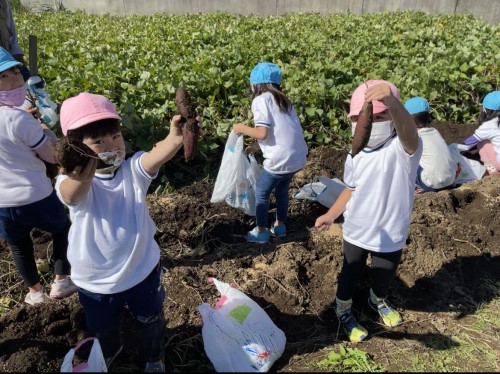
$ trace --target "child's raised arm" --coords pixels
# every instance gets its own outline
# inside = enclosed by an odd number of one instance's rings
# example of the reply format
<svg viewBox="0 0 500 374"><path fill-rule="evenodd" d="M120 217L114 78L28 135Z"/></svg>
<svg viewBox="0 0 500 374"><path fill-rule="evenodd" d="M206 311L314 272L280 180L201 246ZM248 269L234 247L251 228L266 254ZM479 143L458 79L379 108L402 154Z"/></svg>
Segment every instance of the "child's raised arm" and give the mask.
<svg viewBox="0 0 500 374"><path fill-rule="evenodd" d="M65 203L69 205L74 205L80 202L87 195L94 177L97 166L97 159L93 158L89 158L86 166L82 170L81 166L76 166L74 170L66 175L70 177L61 182L60 189L60 193Z"/></svg>
<svg viewBox="0 0 500 374"><path fill-rule="evenodd" d="M392 93L390 88L387 84L381 83L368 88L365 93L365 101L370 101L375 100L382 101L390 113L399 138L404 150L411 156L417 149L419 144L419 140L417 128L413 119L404 106Z"/></svg>
<svg viewBox="0 0 500 374"><path fill-rule="evenodd" d="M183 144L183 135L181 125L181 115L174 115L171 121L169 134L166 138L155 144L153 148L142 156L141 160L142 166L146 172L152 175L156 174L164 163L170 160L179 150Z"/></svg>

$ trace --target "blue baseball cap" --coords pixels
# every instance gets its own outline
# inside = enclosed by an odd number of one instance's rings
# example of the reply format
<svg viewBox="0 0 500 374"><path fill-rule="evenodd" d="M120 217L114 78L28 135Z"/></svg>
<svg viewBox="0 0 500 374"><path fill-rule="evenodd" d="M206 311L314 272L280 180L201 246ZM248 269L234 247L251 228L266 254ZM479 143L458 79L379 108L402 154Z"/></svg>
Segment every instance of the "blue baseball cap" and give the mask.
<svg viewBox="0 0 500 374"><path fill-rule="evenodd" d="M268 83L281 84L281 71L278 65L272 63L266 62L261 62L256 65L251 72L250 77L250 83L254 85L257 84Z"/></svg>
<svg viewBox="0 0 500 374"><path fill-rule="evenodd" d="M14 58L8 51L1 47L0 48L0 72L6 71L7 70L15 66L19 65L23 64L22 63L14 59Z"/></svg>
<svg viewBox="0 0 500 374"><path fill-rule="evenodd" d="M500 91L494 91L489 93L484 97L482 105L483 105L483 108L490 110L500 110Z"/></svg>
<svg viewBox="0 0 500 374"><path fill-rule="evenodd" d="M404 107L406 108L410 115L411 115L422 112L429 112L429 106L428 101L424 98L418 96L416 97L411 98L405 102Z"/></svg>

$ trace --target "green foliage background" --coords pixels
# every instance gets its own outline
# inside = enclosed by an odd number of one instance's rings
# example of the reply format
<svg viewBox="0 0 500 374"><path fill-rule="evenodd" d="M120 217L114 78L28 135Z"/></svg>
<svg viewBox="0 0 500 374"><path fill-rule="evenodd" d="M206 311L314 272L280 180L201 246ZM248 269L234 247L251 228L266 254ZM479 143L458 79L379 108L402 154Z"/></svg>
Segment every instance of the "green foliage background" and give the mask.
<svg viewBox="0 0 500 374"><path fill-rule="evenodd" d="M27 54L28 34L35 34L38 39L39 72L47 81L46 89L57 103L84 90L109 96L121 112L129 149L150 149L155 142L166 135L169 121L175 110L174 91L179 84L189 89L198 106L203 119L204 137L198 152L206 159L219 152L233 123L240 121L251 124L249 84L248 77L253 66L260 61L272 61L282 66L284 90L297 108L310 148L326 143L340 148L351 135L347 120L350 94L365 79L388 79L400 89L402 101L417 94L428 98L434 119L465 123L473 122L478 114L482 98L488 91L499 89L500 65L500 28L469 16L453 15L429 15L422 12L387 12L363 15L343 14L299 14L276 17L241 16L221 13L175 16L166 15L130 16L95 15L63 11L38 13L18 12L15 16L19 39Z"/></svg>

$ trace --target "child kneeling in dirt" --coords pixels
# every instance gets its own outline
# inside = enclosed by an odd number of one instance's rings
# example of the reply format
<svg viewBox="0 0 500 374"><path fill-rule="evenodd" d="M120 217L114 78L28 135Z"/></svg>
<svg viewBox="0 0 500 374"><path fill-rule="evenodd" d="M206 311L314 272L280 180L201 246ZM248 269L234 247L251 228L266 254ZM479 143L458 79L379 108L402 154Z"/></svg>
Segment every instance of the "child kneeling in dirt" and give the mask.
<svg viewBox="0 0 500 374"><path fill-rule="evenodd" d="M66 211L56 195L51 180L47 177L45 163L56 164L52 152L52 140L57 137L45 124L41 124L31 113L19 108L23 103L27 93L27 89L20 68L21 62L17 61L5 49L0 47L0 188L0 237L6 240L11 250L14 261L24 283L29 290L24 300L29 305L44 303L52 298L64 298L76 293L76 287L69 278L70 266L66 256L68 231L70 224ZM53 255L55 279L48 296L41 284L35 261L33 243L30 233L34 227L51 233L53 241Z"/></svg>
<svg viewBox="0 0 500 374"><path fill-rule="evenodd" d="M435 192L453 187L456 178L460 171L460 166L453 158L447 144L437 129L430 126L430 121L429 105L427 100L421 97L417 96L406 101L404 105L407 110L414 120L417 127L419 136L422 140L423 146L423 151L419 166L417 173L416 186L416 193L421 192Z"/></svg>
<svg viewBox="0 0 500 374"><path fill-rule="evenodd" d="M88 146L97 155L86 159L86 164L64 172L56 179L56 190L61 201L67 204L73 224L69 234L68 258L72 266L72 277L78 288L79 299L84 309L88 331L97 336L101 344L108 368L123 348L120 327L120 317L125 305L138 322L146 365L145 372L164 371L164 355L166 330L163 306L165 296L162 284L163 273L160 258L160 249L154 238L156 227L150 216L145 200L150 183L156 177L161 166L175 155L183 145L183 137L180 124L181 116L176 114L172 119L168 136L159 142L149 152L139 151L125 161L125 146L120 127L120 118L112 102L103 96L89 93L81 93L64 101L61 107L60 116L62 132L68 140Z"/></svg>
<svg viewBox="0 0 500 374"><path fill-rule="evenodd" d="M490 175L490 176L500 174L500 91L493 91L485 96L482 104L483 108L477 121L478 127L473 134L462 143L470 149L477 147L480 157L486 168L485 176Z"/></svg>
<svg viewBox="0 0 500 374"><path fill-rule="evenodd" d="M354 156L350 153L346 159L344 169L344 180L346 187L327 213L317 218L315 226L321 229L326 229L342 214L344 215L343 232L343 242L344 260L338 281L336 299L336 314L350 341L357 342L364 340L368 334L367 330L358 323L351 309L353 296L369 255L371 255L372 286L369 293L368 305L378 313L385 325L392 327L400 324L402 319L398 311L391 307L385 299L396 272L407 238L414 199L414 186L422 150L422 145L414 121L401 102L398 90L392 83L381 80L370 80L358 87L354 92L351 99L349 116L355 129L362 108L365 102L373 102L373 126L367 146Z"/></svg>

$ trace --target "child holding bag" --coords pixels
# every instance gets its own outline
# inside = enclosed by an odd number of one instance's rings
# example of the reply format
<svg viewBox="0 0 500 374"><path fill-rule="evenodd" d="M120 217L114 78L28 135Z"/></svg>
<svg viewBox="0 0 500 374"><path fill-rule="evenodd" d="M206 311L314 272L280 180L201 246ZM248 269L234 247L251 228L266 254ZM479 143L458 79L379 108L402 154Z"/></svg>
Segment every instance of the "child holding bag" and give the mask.
<svg viewBox="0 0 500 374"><path fill-rule="evenodd" d="M251 107L253 115L254 128L241 123L234 124L231 130L238 134L242 134L258 140L245 151L251 153L261 150L264 158L263 167L256 190L256 227L246 235L247 242L265 243L269 241L270 234L280 237L286 236L286 223L289 199L288 191L290 183L294 175L306 165L308 150L298 116L291 102L283 93L281 87L281 71L278 65L267 62L261 62L254 67L250 75L250 80L252 95L252 102ZM276 219L268 231L268 216L270 201L270 197L273 192L276 200Z"/></svg>

